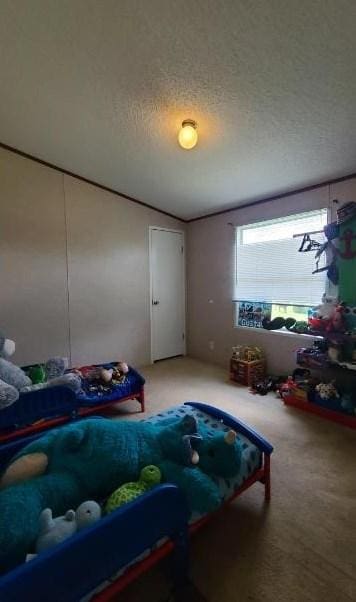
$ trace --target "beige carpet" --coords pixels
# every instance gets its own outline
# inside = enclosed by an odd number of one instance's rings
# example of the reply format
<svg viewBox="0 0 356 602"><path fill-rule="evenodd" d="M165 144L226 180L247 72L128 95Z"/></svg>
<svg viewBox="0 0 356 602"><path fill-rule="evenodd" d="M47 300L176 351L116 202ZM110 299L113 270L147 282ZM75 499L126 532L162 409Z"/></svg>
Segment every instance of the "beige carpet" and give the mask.
<svg viewBox="0 0 356 602"><path fill-rule="evenodd" d="M356 600L356 432L338 425L285 406L272 394L266 397L254 396L245 388L229 383L225 370L187 358L181 358L158 363L143 370L147 380L147 415L187 400L199 400L214 404L247 422L265 436L275 447L272 459L272 499L269 506L265 506L262 485L256 484L233 503L191 540L191 579L208 602L350 602ZM160 602L168 598L169 582L158 566L129 587L118 599L124 602L148 601ZM131 401L123 409L132 410L137 408Z"/></svg>

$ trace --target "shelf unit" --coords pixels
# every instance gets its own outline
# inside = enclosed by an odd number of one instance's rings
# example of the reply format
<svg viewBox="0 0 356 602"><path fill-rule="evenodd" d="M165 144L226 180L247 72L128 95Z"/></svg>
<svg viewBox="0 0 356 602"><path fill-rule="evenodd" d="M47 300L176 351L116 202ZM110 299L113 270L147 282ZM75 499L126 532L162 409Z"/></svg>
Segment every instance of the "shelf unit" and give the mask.
<svg viewBox="0 0 356 602"><path fill-rule="evenodd" d="M341 412L330 410L310 401L304 401L295 397L291 395L289 396L284 396L283 400L285 405L294 407L307 412L317 415L326 419L351 428L356 430L356 416L349 415Z"/></svg>
<svg viewBox="0 0 356 602"><path fill-rule="evenodd" d="M285 404L313 414L317 415L326 419L351 428L356 430L356 415L349 414L339 411L331 409L312 401L306 401L292 395L283 395L283 400ZM356 374L356 364L345 361L340 361L336 362L328 359L317 365L310 365L299 363L300 366L315 370L338 369L342 372L345 371ZM356 342L356 336L336 332L324 333L318 332L318 336L321 336L331 342L340 344L348 342ZM311 334L315 337L316 332Z"/></svg>

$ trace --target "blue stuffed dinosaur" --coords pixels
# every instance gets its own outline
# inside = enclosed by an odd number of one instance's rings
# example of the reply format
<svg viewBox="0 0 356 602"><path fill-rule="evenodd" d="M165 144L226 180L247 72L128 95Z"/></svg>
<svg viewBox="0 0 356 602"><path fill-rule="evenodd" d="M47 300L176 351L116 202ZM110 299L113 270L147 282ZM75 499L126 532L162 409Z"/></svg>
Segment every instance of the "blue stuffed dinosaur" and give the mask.
<svg viewBox="0 0 356 602"><path fill-rule="evenodd" d="M43 509L49 507L56 516L63 514L69 508L77 506L87 499L103 500L120 485L137 479L142 468L150 464L158 465L164 480L175 483L185 490L191 511L208 512L217 508L221 502L218 486L212 477L216 476L231 477L237 474L240 466L241 452L234 432L218 433L213 437L204 437L204 425L188 414L182 419L177 419L162 425L154 425L146 422L115 421L104 419L89 419L54 430L26 446L12 459L0 481L0 567L7 569L21 562L33 546L38 534L38 520Z"/></svg>

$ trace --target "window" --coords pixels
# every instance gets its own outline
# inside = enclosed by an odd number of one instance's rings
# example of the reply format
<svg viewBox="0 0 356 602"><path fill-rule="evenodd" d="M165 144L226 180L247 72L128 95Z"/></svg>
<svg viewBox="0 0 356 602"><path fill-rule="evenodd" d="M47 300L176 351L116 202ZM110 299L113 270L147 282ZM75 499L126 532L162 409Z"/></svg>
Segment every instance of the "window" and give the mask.
<svg viewBox="0 0 356 602"><path fill-rule="evenodd" d="M242 326L262 327L262 321L264 317L271 319L277 316L293 317L297 320L306 320L311 308L319 303L325 290L326 277L324 272L312 274L316 267L315 252L298 252L302 238L292 238L296 234L319 232L327 223L327 209L322 209L278 219L265 221L236 228L236 262L235 293L234 300L239 303L238 324ZM312 234L312 239L322 243L325 239L324 234ZM325 265L325 254L320 258L319 269Z"/></svg>

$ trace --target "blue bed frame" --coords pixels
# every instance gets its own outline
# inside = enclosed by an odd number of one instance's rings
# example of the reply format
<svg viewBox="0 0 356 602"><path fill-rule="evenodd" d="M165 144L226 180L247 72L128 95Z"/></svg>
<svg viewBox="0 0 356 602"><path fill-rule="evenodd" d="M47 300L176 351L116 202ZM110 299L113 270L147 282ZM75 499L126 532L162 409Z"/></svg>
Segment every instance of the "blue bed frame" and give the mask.
<svg viewBox="0 0 356 602"><path fill-rule="evenodd" d="M188 568L188 543L189 531L197 529L197 523L189 530L188 523L189 514L184 495L174 484L163 484L107 516L96 524L25 564L21 565L0 578L0 602L38 602L50 600L54 602L75 602L107 580L121 568L125 567L146 550L150 549L162 538L169 538L165 544L135 565L93 598L97 602L107 602L115 596L129 583L167 553L174 550L174 573L176 584L185 580ZM187 404L201 410L247 437L262 452L263 464L235 493L234 498L254 483L260 480L265 486L265 499L270 499L270 458L273 448L263 437L243 423L230 415L214 407L198 402L187 402ZM10 443L0 448L0 469L5 466L14 453L30 441L41 435L37 434L30 438ZM208 520L209 516L203 519L200 524Z"/></svg>
<svg viewBox="0 0 356 602"><path fill-rule="evenodd" d="M110 399L101 401L87 399L82 396L77 396L69 387L61 386L41 389L20 394L18 401L0 411L0 444L38 431L42 431L75 419L103 412L114 404L135 398L140 404L142 413L145 408L144 389L145 379L135 369L130 366L130 377L127 382L120 385L119 390L111 395Z"/></svg>

